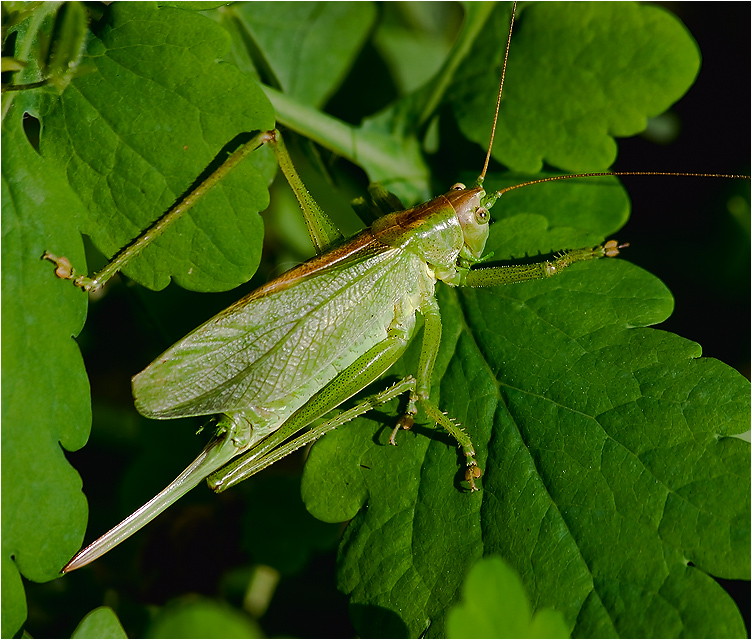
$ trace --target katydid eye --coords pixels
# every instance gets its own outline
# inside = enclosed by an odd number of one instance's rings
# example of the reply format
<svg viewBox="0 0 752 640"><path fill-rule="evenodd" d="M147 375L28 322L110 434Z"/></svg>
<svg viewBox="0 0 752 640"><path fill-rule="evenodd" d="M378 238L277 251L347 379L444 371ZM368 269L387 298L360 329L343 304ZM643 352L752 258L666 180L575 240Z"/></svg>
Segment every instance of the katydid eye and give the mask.
<svg viewBox="0 0 752 640"><path fill-rule="evenodd" d="M489 215L488 210L484 207L478 207L475 211L475 219L478 224L484 224L488 223L489 219Z"/></svg>
<svg viewBox="0 0 752 640"><path fill-rule="evenodd" d="M451 188L451 190L461 191L466 189L466 186L462 183L455 183Z"/></svg>

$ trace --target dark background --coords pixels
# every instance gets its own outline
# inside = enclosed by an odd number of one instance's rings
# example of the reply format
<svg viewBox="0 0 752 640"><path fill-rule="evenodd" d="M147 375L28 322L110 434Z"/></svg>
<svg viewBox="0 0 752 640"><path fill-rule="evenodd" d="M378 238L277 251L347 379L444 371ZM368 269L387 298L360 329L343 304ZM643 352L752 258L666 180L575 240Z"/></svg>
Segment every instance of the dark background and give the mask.
<svg viewBox="0 0 752 640"><path fill-rule="evenodd" d="M676 301L675 313L660 327L701 343L704 355L717 358L735 367L746 376L750 376L750 263L749 210L743 215L746 225L734 220L726 211L726 201L739 193L749 202L749 182L692 178L623 178L633 202L633 216L619 237L627 240L634 239L626 257L660 277L674 294ZM679 118L681 130L676 140L667 146L652 143L640 137L620 141L618 161L614 170L641 170L734 173L750 174L750 68L750 3L691 3L663 3L683 20L699 44L703 60L698 80L688 94L671 109Z"/></svg>

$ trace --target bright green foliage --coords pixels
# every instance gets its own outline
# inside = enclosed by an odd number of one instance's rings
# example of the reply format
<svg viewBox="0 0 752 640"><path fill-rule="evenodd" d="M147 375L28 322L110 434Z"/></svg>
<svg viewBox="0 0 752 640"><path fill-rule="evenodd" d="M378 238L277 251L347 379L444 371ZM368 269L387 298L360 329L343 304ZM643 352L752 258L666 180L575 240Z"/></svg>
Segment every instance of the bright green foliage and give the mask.
<svg viewBox="0 0 752 640"><path fill-rule="evenodd" d="M259 88L233 66L216 61L229 49L229 38L223 30L206 17L184 10L138 3L124 3L113 6L110 21L90 44L82 65L85 70L59 98L54 97L43 116L45 132L41 149L44 156L59 164L91 215L81 230L91 236L98 248L107 255L115 253L187 191L225 145L241 133L274 127L273 113ZM267 186L273 169L272 160L261 152L233 174L176 226L175 232L157 240L126 273L149 287L162 290L173 276L181 285L194 290L227 290L247 280L258 266L263 228L260 218L254 214L268 206Z"/></svg>
<svg viewBox="0 0 752 640"><path fill-rule="evenodd" d="M225 144L242 131L273 126L272 114L259 89L229 65L216 63L216 55L229 45L227 35L209 19L187 12L126 3L115 8L102 40L92 37L82 71L62 94L48 92L40 159L23 134L21 104L39 116L39 94L4 95L4 105L16 101L3 120L3 515L3 635L12 634L26 617L22 589L12 558L26 577L38 581L53 579L83 539L86 509L78 475L66 462L57 441L71 451L85 444L90 423L89 392L80 354L71 337L79 333L85 317L86 297L55 280L49 264L39 261L45 249L67 256L78 269L85 270L80 232L88 232L105 252L114 253L186 190ZM160 259L154 245L129 274L155 286L165 287L172 272L181 283L206 290L232 287L248 278L257 266L263 225L247 208L255 201L257 210L266 207L268 178L259 178L256 167L271 168L270 159L256 158L213 194L212 209L225 224L213 225L222 238L212 239L187 218L178 233L166 239L165 249L176 252L171 260ZM19 27L19 40L31 48L30 61L35 63L33 44L40 39L27 26L34 15ZM214 258L204 265L195 264L211 254Z"/></svg>
<svg viewBox="0 0 752 640"><path fill-rule="evenodd" d="M260 638L264 637L260 630L251 618L236 611L224 603L204 598L188 597L182 600L169 603L158 615L149 628L147 638Z"/></svg>
<svg viewBox="0 0 752 640"><path fill-rule="evenodd" d="M681 23L662 9L628 2L575 5L548 1L522 10L515 43L510 52L502 106L504 117L497 132L494 157L511 169L529 172L540 171L543 162L571 172L604 170L616 159L617 146L613 138L635 135L647 127L647 118L658 115L683 96L696 77L700 61L697 45ZM503 51L495 40L478 39L472 57L461 72L465 76L453 95L453 105L464 135L482 145L486 144L495 101L494 85L498 77L497 69L488 65L485 73L470 73L473 59L501 59ZM508 17L498 10L489 28L504 34L508 24Z"/></svg>
<svg viewBox="0 0 752 640"><path fill-rule="evenodd" d="M573 636L736 636L746 634L735 604L710 576L749 579L749 444L731 436L749 428L749 383L719 361L701 358L698 344L648 327L672 313L672 295L655 277L628 263L626 258L577 266L557 279L478 291L439 289L444 335L431 398L469 430L484 472L478 494L463 493L462 462L450 439L426 423L397 435L398 448L386 445L398 406L388 406L323 438L311 451L302 490L308 510L328 521L352 520L344 531L338 559L339 588L351 598L350 613L361 637L454 633L444 613L461 599L467 571L486 555L501 556L518 575L536 610L556 609ZM487 141L499 70L492 68L506 38L508 7L470 3L456 58L415 94L389 94L385 66L362 40L374 20L389 23L401 7L308 3L280 21L273 6L208 3L112 3L91 23L83 57L66 84L3 96L3 184L3 637L21 628L27 612L19 572L34 581L52 580L83 539L86 509L78 477L62 453L83 446L89 425L88 386L77 345L87 299L38 258L46 248L85 270L81 232L110 256L175 202L238 134L273 126L274 116L255 79L292 91L292 97L267 90L278 121L322 145L321 157L299 142L313 165L331 165L326 149L346 157L411 203L478 175L481 150L458 138L457 127L483 147ZM512 47L495 155L517 171L537 171L542 162L569 170L601 170L615 157L613 135L630 135L684 94L698 68L695 46L679 22L658 8L624 3L524 4ZM295 481L254 479L216 499L201 488L171 510L101 564L55 582L60 598L88 611L127 582L143 602L164 602L153 581L166 581L186 568L158 564L182 549L174 543L160 554L145 552L155 531L174 528L181 541L204 510L225 530L220 542L208 535L186 570L199 575L210 566L256 562L290 573L323 547L332 529L309 528L305 516L253 497L258 490L281 501ZM159 320L138 336L130 325L106 337L136 354L116 383L121 403L98 397L96 436L111 439L103 469L89 475L88 496L106 484L105 514L93 509L88 541L162 487L202 446L189 426L138 422L129 399L128 379L173 341L237 297L183 297L173 286L156 295L132 286L142 307ZM266 188L274 163L262 149L125 272L138 282L160 290L172 279L191 290L226 290L248 279L258 264ZM607 179L533 187L506 194L496 205L489 249L498 260L594 244L618 233L630 209L623 189ZM213 600L193 599L157 611L153 636L256 636L248 617ZM33 16L15 26L31 63L13 82L39 80L35 28L49 34L54 14ZM292 596L288 619L325 609L314 589ZM125 628L146 630L145 614L133 615L132 591L117 610ZM24 110L42 121L38 155L20 124ZM388 376L414 373L419 339ZM438 67L415 58L411 74L425 79ZM223 592L227 585L190 583L185 589ZM486 183L498 186L526 178L491 175ZM80 602L79 593L96 589L95 604ZM331 96L328 108L351 124L317 110ZM79 343L99 345L93 328ZM292 545L294 556L280 559L279 548ZM341 20L358 26L344 39ZM123 458L136 461L121 481ZM240 608L243 591L228 598ZM112 286L101 306L119 294ZM249 499L243 520L235 513ZM234 516L215 516L224 505Z"/></svg>
<svg viewBox="0 0 752 640"><path fill-rule="evenodd" d="M85 616L74 632L71 637L75 639L98 638L106 638L119 639L128 637L113 610L108 607L99 607Z"/></svg>
<svg viewBox="0 0 752 640"><path fill-rule="evenodd" d="M236 19L240 29L256 42L264 58L255 63L269 68L275 76L274 86L300 103L321 107L340 85L353 63L353 53L360 50L375 19L375 7L369 3L291 3L282 12L276 2L255 2L251 4L239 4L231 17ZM332 40L331 33L337 33L338 37Z"/></svg>
<svg viewBox="0 0 752 640"><path fill-rule="evenodd" d="M374 36L374 44L390 70L392 76L403 92L408 92L417 89L439 70L443 61L450 51L456 32L456 27L462 19L462 9L458 6L447 3L439 8L433 3L401 3L396 8L405 14L407 25L395 19L383 20ZM408 23L434 24L436 28L429 32L411 29ZM475 9L469 5L465 7L469 12Z"/></svg>
<svg viewBox="0 0 752 640"><path fill-rule="evenodd" d="M5 117L2 132L2 302L3 312L2 335L2 494L2 635L9 638L26 619L26 606L19 571L31 580L44 581L54 579L69 555L77 550L86 527L87 508L79 476L65 459L61 446L74 451L87 441L91 417L88 382L79 349L71 336L79 334L86 315L87 298L51 277L49 264L39 260L52 237L73 261L85 267L82 242L74 223L85 212L62 175L31 148L21 129L21 113L14 108Z"/></svg>
<svg viewBox="0 0 752 640"><path fill-rule="evenodd" d="M394 447L384 446L389 432L378 414L355 428L341 429L315 445L305 470L303 496L314 515L334 522L354 518L344 535L339 584L357 603L398 611L410 635L420 633L429 618L431 636L442 636L442 611L455 597L467 565L483 555L500 554L518 571L535 602L562 612L573 635L673 635L688 627L694 635L743 634L743 627L728 596L705 573L731 578L749 578L748 443L730 436L749 429L749 383L726 365L700 356L699 346L674 335L643 328L662 321L672 312L672 296L656 278L622 260L577 267L555 279L489 290L443 289L439 296L445 329L432 392L440 406L470 431L484 472L482 493L466 495L459 490L459 455L445 436L428 425L417 426ZM519 217L510 193L503 221L493 226L489 247L505 258L516 241L514 230L545 214L523 201ZM355 627L371 636L385 622L367 609ZM416 348L392 371L396 375L415 370ZM545 233L539 233L537 249L549 246Z"/></svg>
<svg viewBox="0 0 752 640"><path fill-rule="evenodd" d="M560 613L551 609L538 610L533 617L529 599L518 576L498 557L489 557L479 561L469 572L462 587L462 601L450 609L447 615L447 638L569 638L563 618Z"/></svg>
<svg viewBox="0 0 752 640"><path fill-rule="evenodd" d="M373 7L368 3L289 3L281 13L276 2L255 2L251 4L240 4L223 16L222 23L240 39L251 39L255 44L249 51L244 47L234 47L232 57L240 68L254 74L259 69L267 84L285 93L279 94L267 89L267 93L276 110L278 122L312 139L364 168L371 180L380 182L407 200L430 198L430 176L420 149L412 114L389 108L378 117L365 119L362 126L354 127L326 116L315 109L340 86L344 73L352 64L374 19Z"/></svg>

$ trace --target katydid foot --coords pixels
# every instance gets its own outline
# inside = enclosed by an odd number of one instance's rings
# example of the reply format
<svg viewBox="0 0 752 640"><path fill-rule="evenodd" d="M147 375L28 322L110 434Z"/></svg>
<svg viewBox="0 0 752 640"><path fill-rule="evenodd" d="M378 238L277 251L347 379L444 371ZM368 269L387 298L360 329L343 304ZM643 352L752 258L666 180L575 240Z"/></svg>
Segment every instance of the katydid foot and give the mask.
<svg viewBox="0 0 752 640"><path fill-rule="evenodd" d="M414 417L408 413L404 413L398 420L396 425L392 431L390 436L389 441L393 446L397 446L395 439L396 435L400 429L410 430L414 424Z"/></svg>
<svg viewBox="0 0 752 640"><path fill-rule="evenodd" d="M471 492L479 490L475 483L475 479L481 478L482 474L482 470L476 465L478 464L473 464L471 467L470 464L466 470L465 478L469 483L471 488Z"/></svg>
<svg viewBox="0 0 752 640"><path fill-rule="evenodd" d="M471 492L478 491L475 480L482 476L482 471L475 459L475 451L468 435L460 425L428 401L421 398L419 402L426 412L428 416L450 433L458 443L466 459L465 480L469 483ZM416 411L411 406L398 420L396 425L392 431L389 440L390 444L396 446L395 436L400 429L408 430L412 428Z"/></svg>

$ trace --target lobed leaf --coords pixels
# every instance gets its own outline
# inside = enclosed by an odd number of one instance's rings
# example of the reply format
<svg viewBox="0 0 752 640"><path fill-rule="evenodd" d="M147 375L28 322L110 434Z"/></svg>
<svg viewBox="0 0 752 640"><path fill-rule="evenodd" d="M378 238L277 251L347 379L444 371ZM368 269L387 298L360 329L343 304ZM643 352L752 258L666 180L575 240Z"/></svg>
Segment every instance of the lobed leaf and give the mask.
<svg viewBox="0 0 752 640"><path fill-rule="evenodd" d="M481 494L462 495L462 463L449 438L424 424L403 435L397 448L386 446L392 420L370 417L328 436L314 447L304 473L303 496L311 512L327 521L350 520L340 551L340 587L351 596L351 612L360 635L420 635L443 636L445 608L458 597L463 573L476 559L498 553L519 572L536 605L561 610L573 635L742 635L745 629L731 599L707 574L747 579L749 558L748 444L732 436L749 428L749 385L740 375L717 361L701 359L699 345L646 327L666 319L674 306L670 294L657 279L621 260L581 265L552 280L477 291L439 289L444 333L434 376L433 400L469 430L485 472ZM504 195L492 213L497 218L488 247L500 259L595 243L616 232L626 219L628 202L620 190L598 180L585 184L544 185ZM501 138L505 164L534 171L543 159L570 169L604 166L614 144L599 132L635 132L644 119L624 103L624 90L597 93L596 108L615 120L607 127L592 114L582 117L603 140L586 137L587 145L551 133L548 126L579 135L578 125L549 124L551 105L513 104L526 85L513 91L514 77L509 71L502 110L515 124L515 142ZM573 52L593 41L618 42L623 28L666 28L664 43L690 62L646 72L661 88L647 113L663 100L663 108L682 94L696 73L695 48L682 26L649 8L637 24L629 21L640 8L628 7L621 18L585 13L582 26L561 29L574 34ZM541 43L573 13L547 4L524 9L522 30L546 20L534 57L526 44L513 43L528 58L526 74L549 46ZM472 110L475 103L489 109L494 100L467 90L460 104L474 124L491 121ZM533 94L570 82L580 65L555 69L556 83L537 81ZM557 92L557 115L566 118L582 109L578 96ZM389 373L398 376L416 372L416 345ZM607 86L626 87L639 69L636 64L620 74L610 69ZM526 140L521 160L510 160L519 140ZM595 155L577 157L580 147L595 145ZM594 35L584 38L592 19L599 23ZM539 140L554 150L538 156ZM469 87L481 74L464 73ZM532 127L542 133L524 138Z"/></svg>
<svg viewBox="0 0 752 640"><path fill-rule="evenodd" d="M60 167L91 214L81 228L108 257L116 253L184 195L213 162L224 160L224 149L241 133L274 128L272 110L258 86L233 66L217 61L229 47L229 35L209 18L193 12L145 3L123 3L110 6L111 15L97 38L93 38L81 66L88 71L77 77L60 97L51 101L43 117L42 154ZM254 153L171 230L148 247L124 272L146 286L162 290L172 279L192 290L225 290L247 281L258 266L264 225L256 214L268 205L267 187L275 167L267 152Z"/></svg>
<svg viewBox="0 0 752 640"><path fill-rule="evenodd" d="M86 296L71 286L61 286L50 263L39 260L53 237L68 257L79 264L84 264L83 244L72 222L85 215L83 206L56 168L38 156L23 133L21 112L14 106L5 117L2 130L3 150L2 175L2 299L3 305L2 344L2 487L3 491L2 580L2 635L10 638L26 618L26 602L20 574L35 582L56 579L62 566L79 547L86 527L87 508L78 473L68 464L62 449L77 450L87 441L91 420L88 381L79 349L73 338L82 330L87 306Z"/></svg>
<svg viewBox="0 0 752 640"><path fill-rule="evenodd" d="M444 612L459 599L466 572L479 558L500 554L519 573L535 609L555 607L575 635L741 635L744 631L737 608L710 576L748 578L749 548L749 445L732 436L748 426L748 384L724 365L701 357L696 344L646 327L671 313L672 297L655 278L622 260L580 266L556 280L489 290L440 290L444 334L432 397L471 432L484 472L481 494L465 495L461 460L448 436L423 423L398 436L399 447L385 446L398 406L369 413L370 420L346 426L314 446L302 488L308 507L324 520L350 519L340 551L340 583L361 636L450 633ZM507 18L502 7L487 25L485 5L472 5L465 45L478 44L460 73L440 71L435 88L394 101L388 92L374 100L369 87L382 92L378 64L362 67L358 52L365 20L345 39L335 13L370 9L313 5L311 25L289 20L301 38L279 37L281 11L268 31L250 7L223 7L210 18L192 12L218 3L181 3L177 8L116 2L95 25L82 66L60 97L33 92L16 93L3 160L4 190L31 200L44 193L44 225L17 223L13 209L4 208L3 225L24 238L42 232L19 251L11 233L3 252L4 331L14 338L3 342L4 366L3 461L19 448L18 465L3 465L5 523L3 542L3 633L14 634L25 615L20 577L11 556L42 568L34 579L48 580L76 548L83 529L83 500L55 442L80 447L87 422L82 372L70 339L80 327L82 296L57 299L54 291L71 291L37 258L43 249L64 253L81 267L80 228L111 254L184 192L237 133L273 126L268 106L251 84L256 71L234 15L250 15L262 56L296 96L274 106L283 122L293 111L303 133L363 166L369 175L403 185L409 200L427 192L430 180L456 181L456 168L477 167L482 160L461 158L462 146L445 110L436 128L436 96L464 109L462 131L485 144L492 102L498 71L481 80L503 48ZM594 169L613 155L612 136L641 128L644 118L682 95L695 72L696 49L679 23L651 7L590 5L523 7L501 114L511 114L515 129L501 129L502 162L526 171L549 165ZM172 279L196 289L225 290L255 269L256 209L263 206L267 157L253 154L264 173L252 185L243 166L216 193L133 266L130 275L158 289ZM498 261L594 243L617 232L626 219L629 204L621 187L601 179L548 185L507 193L497 204L490 248ZM219 591L237 603L245 598L242 588L231 597L200 570L209 565L217 576L245 558L215 511L230 504L229 526L239 529L238 492L208 501L217 537L203 536L194 556L181 556L187 531L196 529L190 500L203 500L200 490L161 527L179 532L168 547L173 569L160 575L155 552L135 560L122 548L94 568L55 584L79 608L81 583L109 590L130 578L145 602L164 601L154 582ZM323 546L332 529L313 529L297 514L265 505L245 516L243 542L250 555L292 572ZM254 634L243 615L213 601L194 600L162 609L150 632L163 635ZM142 444L160 470L185 464L187 442L163 425ZM311 588L278 616L320 630L320 593ZM350 123L389 105L359 128L305 106L330 99L335 113L344 103L367 104ZM191 310L211 315L206 296L178 308L174 289L159 295L170 318L184 325ZM18 127L22 110L42 118L42 158L34 156ZM127 438L122 417L110 425L118 440L105 461L108 482ZM57 527L58 512L30 513L31 505L44 504L53 489L68 520ZM414 374L421 335L389 375ZM28 289L35 302L23 332L15 295ZM590 74L604 83L589 98L552 91L586 86ZM56 338L37 340L45 351L22 350L18 335L34 338L41 327ZM443 136L431 176L420 145ZM129 475L161 488L146 460ZM68 402L78 415L75 436L65 431ZM533 86L550 65L574 57L575 64L549 70L543 87ZM51 286L28 287L35 267ZM44 494L41 503L25 499L27 484ZM16 166L34 169L21 190ZM566 23L575 37L559 41L558 27ZM322 44L320 56L308 55L309 38ZM291 540L298 552L285 557L279 549ZM340 39L349 41L334 54L324 50ZM49 323L49 308L62 315L59 326ZM608 54L615 43L626 45L627 54ZM121 342L135 351L130 326ZM282 584L271 604L291 595ZM462 79L445 94L443 83L456 76ZM665 67L642 68L665 55ZM130 549L146 546L147 529ZM59 186L61 170L75 191ZM488 176L487 185L502 185L505 178ZM70 378L50 377L61 370L72 372ZM337 72L320 69L325 58ZM378 11L387 21L392 5Z"/></svg>
<svg viewBox="0 0 752 640"><path fill-rule="evenodd" d="M696 359L701 353L695 344L672 335L640 328L665 318L672 307L670 295L656 279L621 260L575 269L553 281L516 285L492 291L440 291L445 330L432 394L442 408L469 429L484 472L482 493L469 495L460 490L461 460L449 439L425 426L402 436L398 448L386 446L389 427L371 419L332 434L315 446L305 470L303 496L315 516L331 521L353 518L341 545L340 585L358 603L398 611L411 635L420 633L427 618L431 620L430 636L443 635L443 611L456 597L464 567L481 556L499 553L520 573L535 602L561 611L574 635L636 635L691 629L690 635L743 634L743 625L729 596L706 575L741 578L748 576L749 537L746 483L748 444L730 436L748 429L748 383L718 361ZM361 619L363 635L374 634L373 619ZM395 373L413 371L417 360L409 358ZM706 616L697 616L697 606L705 606Z"/></svg>
<svg viewBox="0 0 752 640"><path fill-rule="evenodd" d="M114 612L111 608L103 606L96 609L87 614L75 630L71 637L75 639L96 638L101 638L124 639L128 637Z"/></svg>
<svg viewBox="0 0 752 640"><path fill-rule="evenodd" d="M531 173L539 172L544 163L572 172L605 170L616 160L617 148L614 138L632 136L645 130L648 118L660 114L685 94L698 74L700 59L698 48L688 31L675 17L659 7L628 2L573 5L563 2L532 3L521 11L509 57L500 119L494 143L494 157L513 170ZM488 139L488 124L492 119L503 51L497 39L479 39L453 95L453 107L464 135L485 147ZM500 6L495 13L493 31L507 33L509 10ZM485 69L472 68L473 60L495 60L496 66L486 65Z"/></svg>
<svg viewBox="0 0 752 640"><path fill-rule="evenodd" d="M472 568L465 579L462 590L463 600L451 608L447 615L447 637L454 638L569 638L561 613L551 609L539 610L532 615L531 606L520 579L501 558L492 556L481 560Z"/></svg>

